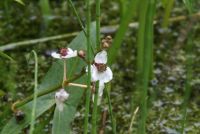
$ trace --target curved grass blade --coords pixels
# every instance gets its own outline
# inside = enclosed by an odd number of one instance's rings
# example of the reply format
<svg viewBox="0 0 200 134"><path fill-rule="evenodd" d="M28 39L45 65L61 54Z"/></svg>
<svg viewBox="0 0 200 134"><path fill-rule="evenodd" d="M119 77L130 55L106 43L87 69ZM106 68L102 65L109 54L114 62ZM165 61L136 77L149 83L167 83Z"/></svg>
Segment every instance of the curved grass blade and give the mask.
<svg viewBox="0 0 200 134"><path fill-rule="evenodd" d="M38 81L38 59L37 54L33 49L32 53L33 51L35 62L34 78L35 82L34 80L34 87L35 85L34 90L34 94L33 105L31 117L30 133L31 134L33 134L34 129L35 117L36 105L37 99L37 95Z"/></svg>
<svg viewBox="0 0 200 134"><path fill-rule="evenodd" d="M1 51L0 52L0 56L10 60L10 61L14 61L11 57Z"/></svg>

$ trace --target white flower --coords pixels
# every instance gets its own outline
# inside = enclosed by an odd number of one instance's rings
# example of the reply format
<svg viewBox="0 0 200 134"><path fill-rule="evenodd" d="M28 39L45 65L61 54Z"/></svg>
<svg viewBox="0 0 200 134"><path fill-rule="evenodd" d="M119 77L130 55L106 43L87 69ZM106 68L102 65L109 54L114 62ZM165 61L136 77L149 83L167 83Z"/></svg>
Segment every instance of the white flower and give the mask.
<svg viewBox="0 0 200 134"><path fill-rule="evenodd" d="M62 48L60 51L60 53L53 52L52 51L51 56L55 58L62 59L76 57L77 55L77 50L74 50L74 51L70 48Z"/></svg>
<svg viewBox="0 0 200 134"><path fill-rule="evenodd" d="M105 83L109 82L113 78L113 74L110 68L106 66L107 60L107 52L104 50L100 52L96 54L96 55L94 59L94 63L95 64L91 65L91 81L94 82L99 81L99 92L98 90L99 97L98 104L100 104L101 98L103 94L103 90L105 87ZM94 97L93 95L93 99L94 101Z"/></svg>
<svg viewBox="0 0 200 134"><path fill-rule="evenodd" d="M55 93L55 97L56 105L59 111L63 111L64 105L64 101L66 101L68 99L69 95L64 89L60 89L59 91Z"/></svg>

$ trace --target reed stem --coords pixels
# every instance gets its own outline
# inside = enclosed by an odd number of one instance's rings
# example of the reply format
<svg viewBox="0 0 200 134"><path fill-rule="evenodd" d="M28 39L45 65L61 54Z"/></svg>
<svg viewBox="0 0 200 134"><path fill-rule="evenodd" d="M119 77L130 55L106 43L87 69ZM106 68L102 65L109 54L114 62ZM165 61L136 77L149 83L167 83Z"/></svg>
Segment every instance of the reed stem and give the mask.
<svg viewBox="0 0 200 134"><path fill-rule="evenodd" d="M85 112L84 127L84 134L87 134L88 132L88 126L89 116L90 100L91 93L90 89L91 79L91 67L89 63L88 64L88 73L87 84L88 88L86 92L86 96L85 109L86 109ZM90 52L91 54L90 49L91 51L90 46L90 20L91 22L90 17L91 17L90 12L90 0L86 0L86 4L87 10L86 12L87 24L86 28L87 32L86 36L87 40L87 58L89 62L90 60Z"/></svg>
<svg viewBox="0 0 200 134"><path fill-rule="evenodd" d="M110 87L111 86L107 87L109 86L106 86L106 91L105 89L106 93L106 97L108 102L109 108L109 112L112 125L112 129L113 133L114 134L118 133L116 131L116 120L115 120L113 115L111 102L110 97L109 91Z"/></svg>
<svg viewBox="0 0 200 134"><path fill-rule="evenodd" d="M99 99L98 92L98 88L100 87L96 86L95 88L94 99L93 109L92 116L92 134L96 134L97 132L97 124L98 110L98 97ZM100 82L97 82L96 85L100 85L98 83Z"/></svg>
<svg viewBox="0 0 200 134"><path fill-rule="evenodd" d="M97 132L97 125L98 109L98 96L99 98L98 93L98 88L99 82L96 83L97 86L95 87L96 89L95 88L94 98L94 102L92 116L92 134L96 134ZM100 50L101 46L100 45L100 0L96 0L96 40L97 50Z"/></svg>

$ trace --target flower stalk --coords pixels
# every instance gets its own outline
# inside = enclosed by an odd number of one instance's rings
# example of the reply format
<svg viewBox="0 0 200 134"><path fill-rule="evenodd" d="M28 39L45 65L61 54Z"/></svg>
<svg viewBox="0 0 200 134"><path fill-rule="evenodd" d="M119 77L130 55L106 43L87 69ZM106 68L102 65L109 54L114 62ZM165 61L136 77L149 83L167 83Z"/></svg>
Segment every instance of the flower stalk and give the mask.
<svg viewBox="0 0 200 134"><path fill-rule="evenodd" d="M25 104L29 102L33 99L34 95L33 94L29 96L22 100L23 101L18 101L12 105L12 109L15 109L20 107ZM43 90L40 92L38 92L37 97L40 97L55 91L59 88L60 88L62 84L60 82L59 84L54 86L55 87L51 87L45 90ZM66 85L70 82L74 81L78 79L84 75L85 73L83 70L82 72L78 74L70 79L69 79L66 81L65 82Z"/></svg>
<svg viewBox="0 0 200 134"><path fill-rule="evenodd" d="M67 81L66 72L67 72L66 65L66 61L67 60L63 59L63 79L62 88L64 88L65 84L66 79Z"/></svg>

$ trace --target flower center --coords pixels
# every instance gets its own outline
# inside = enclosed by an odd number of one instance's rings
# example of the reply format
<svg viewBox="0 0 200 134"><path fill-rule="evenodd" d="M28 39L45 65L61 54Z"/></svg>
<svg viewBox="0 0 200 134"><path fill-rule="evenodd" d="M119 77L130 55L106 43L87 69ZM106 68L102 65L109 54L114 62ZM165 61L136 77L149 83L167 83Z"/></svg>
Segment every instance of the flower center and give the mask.
<svg viewBox="0 0 200 134"><path fill-rule="evenodd" d="M68 49L64 48L63 47L60 51L61 56L65 56L68 55Z"/></svg>
<svg viewBox="0 0 200 134"><path fill-rule="evenodd" d="M94 65L98 68L96 69L100 72L102 72L106 71L107 65L102 63L94 63Z"/></svg>

